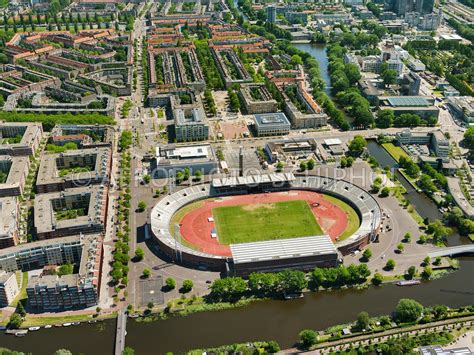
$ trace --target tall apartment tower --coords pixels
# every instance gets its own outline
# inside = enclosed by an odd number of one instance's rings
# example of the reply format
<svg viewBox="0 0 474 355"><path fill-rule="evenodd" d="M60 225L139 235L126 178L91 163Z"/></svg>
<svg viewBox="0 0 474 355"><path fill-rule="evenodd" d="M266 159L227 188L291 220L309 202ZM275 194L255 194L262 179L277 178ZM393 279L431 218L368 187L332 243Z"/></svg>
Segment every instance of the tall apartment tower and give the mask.
<svg viewBox="0 0 474 355"><path fill-rule="evenodd" d="M276 23L276 7L273 5L269 5L267 8L267 22L272 23L272 24Z"/></svg>

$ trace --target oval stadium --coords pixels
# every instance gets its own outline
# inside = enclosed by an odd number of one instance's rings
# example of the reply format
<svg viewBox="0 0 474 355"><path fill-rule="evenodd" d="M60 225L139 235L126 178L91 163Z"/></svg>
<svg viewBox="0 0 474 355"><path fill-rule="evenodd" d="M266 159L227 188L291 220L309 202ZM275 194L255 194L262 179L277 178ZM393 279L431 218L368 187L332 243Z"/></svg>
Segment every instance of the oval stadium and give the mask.
<svg viewBox="0 0 474 355"><path fill-rule="evenodd" d="M362 248L378 236L381 219L381 210L375 199L366 191L347 181L317 176L295 176L290 173L212 179L211 183L191 186L169 194L157 203L151 213L151 231L161 250L176 262L190 267L220 271L230 275L247 275L254 271L275 271L291 268L308 270L317 266L326 267L335 266L340 262L341 256Z"/></svg>

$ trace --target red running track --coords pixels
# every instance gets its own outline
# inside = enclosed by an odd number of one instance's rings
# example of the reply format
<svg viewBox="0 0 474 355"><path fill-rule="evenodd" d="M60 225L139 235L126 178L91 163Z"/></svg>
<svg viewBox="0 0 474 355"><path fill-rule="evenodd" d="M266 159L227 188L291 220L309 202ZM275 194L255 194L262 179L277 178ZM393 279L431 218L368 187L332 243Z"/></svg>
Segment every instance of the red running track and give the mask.
<svg viewBox="0 0 474 355"><path fill-rule="evenodd" d="M230 246L219 243L218 238L211 238L211 230L216 227L214 222L209 222L207 218L212 217L212 209L216 207L248 204L265 203L270 203L294 200L303 200L307 201L322 230L331 237L333 241L344 232L348 225L348 217L344 211L336 205L323 198L322 194L316 192L297 190L293 190L286 192L280 192L222 197L215 199L209 199L204 201L204 205L189 213L180 221L181 225L180 231L182 237L187 242L197 247L201 251L210 254L222 256L231 256Z"/></svg>

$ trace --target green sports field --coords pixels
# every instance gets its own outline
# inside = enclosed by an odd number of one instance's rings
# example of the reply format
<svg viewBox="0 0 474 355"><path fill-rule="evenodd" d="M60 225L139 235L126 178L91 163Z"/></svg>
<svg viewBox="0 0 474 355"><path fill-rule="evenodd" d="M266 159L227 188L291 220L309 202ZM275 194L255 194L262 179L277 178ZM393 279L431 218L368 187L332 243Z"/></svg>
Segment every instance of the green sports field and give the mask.
<svg viewBox="0 0 474 355"><path fill-rule="evenodd" d="M241 205L220 207L212 209L212 213L215 221L219 242L225 245L249 242L310 236L319 235L324 234L321 228L315 218L307 202L302 200L296 200L283 202Z"/></svg>

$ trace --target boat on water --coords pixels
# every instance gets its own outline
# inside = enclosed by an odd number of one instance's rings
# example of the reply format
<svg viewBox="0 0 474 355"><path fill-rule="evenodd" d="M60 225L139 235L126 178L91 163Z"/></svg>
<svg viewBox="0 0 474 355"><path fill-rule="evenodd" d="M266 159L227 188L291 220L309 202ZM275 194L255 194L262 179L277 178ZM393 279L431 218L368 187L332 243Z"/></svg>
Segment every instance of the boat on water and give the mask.
<svg viewBox="0 0 474 355"><path fill-rule="evenodd" d="M91 324L97 323L97 320L89 320L88 323Z"/></svg>
<svg viewBox="0 0 474 355"><path fill-rule="evenodd" d="M28 330L31 331L36 331L40 330L40 327L39 326L35 326L33 327L29 327Z"/></svg>
<svg viewBox="0 0 474 355"><path fill-rule="evenodd" d="M27 335L28 331L27 329L21 329L23 330L18 330L13 334L18 337L23 337Z"/></svg>
<svg viewBox="0 0 474 355"><path fill-rule="evenodd" d="M52 325L45 325L44 327L45 329L49 329L52 328Z"/></svg>
<svg viewBox="0 0 474 355"><path fill-rule="evenodd" d="M405 280L401 281L397 281L396 284L398 286L412 286L421 284L421 281L419 280Z"/></svg>
<svg viewBox="0 0 474 355"><path fill-rule="evenodd" d="M70 326L73 324L69 322L65 323L63 323L63 326L66 327Z"/></svg>
<svg viewBox="0 0 474 355"><path fill-rule="evenodd" d="M81 324L79 323L81 322L72 322L72 325L76 326Z"/></svg>
<svg viewBox="0 0 474 355"><path fill-rule="evenodd" d="M55 324L54 327L61 327L64 325L60 324Z"/></svg>
<svg viewBox="0 0 474 355"><path fill-rule="evenodd" d="M304 294L302 293L294 293L292 294L284 294L284 298L285 300L289 300L303 298L304 296Z"/></svg>

